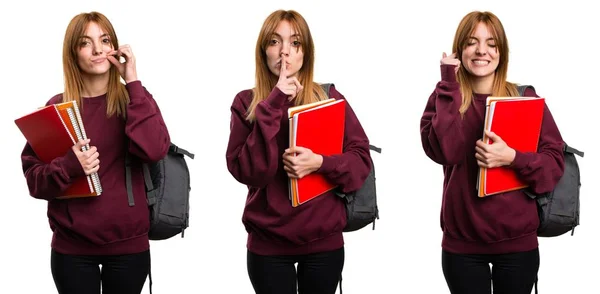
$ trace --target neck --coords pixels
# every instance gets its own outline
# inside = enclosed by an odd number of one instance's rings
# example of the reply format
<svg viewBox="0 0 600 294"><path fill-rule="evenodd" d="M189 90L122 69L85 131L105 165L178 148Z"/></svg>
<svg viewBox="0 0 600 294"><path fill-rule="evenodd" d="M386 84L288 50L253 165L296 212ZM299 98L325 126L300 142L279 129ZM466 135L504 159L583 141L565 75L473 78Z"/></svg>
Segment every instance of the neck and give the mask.
<svg viewBox="0 0 600 294"><path fill-rule="evenodd" d="M82 75L83 83L83 92L81 93L82 97L96 97L107 93L107 89L109 78L109 73L102 75Z"/></svg>
<svg viewBox="0 0 600 294"><path fill-rule="evenodd" d="M492 94L495 74L494 74L484 77L477 77L473 79L472 88L473 86L473 92L479 94Z"/></svg>

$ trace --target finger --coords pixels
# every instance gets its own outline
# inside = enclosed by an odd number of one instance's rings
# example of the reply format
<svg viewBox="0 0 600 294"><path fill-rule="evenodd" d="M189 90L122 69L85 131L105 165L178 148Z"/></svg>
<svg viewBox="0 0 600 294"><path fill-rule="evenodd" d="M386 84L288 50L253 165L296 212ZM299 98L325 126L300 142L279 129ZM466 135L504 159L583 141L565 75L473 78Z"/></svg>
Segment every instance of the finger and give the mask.
<svg viewBox="0 0 600 294"><path fill-rule="evenodd" d="M94 146L91 147L91 148L84 152L84 154L86 158L90 158L93 154L97 152L97 148Z"/></svg>
<svg viewBox="0 0 600 294"><path fill-rule="evenodd" d="M456 58L456 53L452 53L449 57L449 58L456 59L457 57Z"/></svg>
<svg viewBox="0 0 600 294"><path fill-rule="evenodd" d="M487 157L485 154L481 154L477 153L475 156L476 159L480 161L486 162L486 163L488 162Z"/></svg>
<svg viewBox="0 0 600 294"><path fill-rule="evenodd" d="M99 165L99 159L95 159L95 160L88 161L87 165L86 166L90 169L91 169Z"/></svg>
<svg viewBox="0 0 600 294"><path fill-rule="evenodd" d="M284 168L286 167L290 167L290 168L294 165L292 161L291 160L286 158L286 159L283 160Z"/></svg>
<svg viewBox="0 0 600 294"><path fill-rule="evenodd" d="M481 140L477 140L476 143L476 147L474 148L483 148L487 145L489 145L485 143Z"/></svg>
<svg viewBox="0 0 600 294"><path fill-rule="evenodd" d="M442 59L446 58L447 56L447 55L444 51L443 54Z"/></svg>
<svg viewBox="0 0 600 294"><path fill-rule="evenodd" d="M478 166L482 167L487 168L487 165L483 162L478 160L477 162Z"/></svg>
<svg viewBox="0 0 600 294"><path fill-rule="evenodd" d="M284 169L287 174L288 172L288 174L293 172L293 169L292 171L291 167L284 165Z"/></svg>
<svg viewBox="0 0 600 294"><path fill-rule="evenodd" d="M87 160L88 162L92 162L98 159L99 157L99 153L95 152L96 153L91 154L91 156L89 156Z"/></svg>
<svg viewBox="0 0 600 294"><path fill-rule="evenodd" d="M289 173L287 173L288 177L290 178L297 179L298 177L296 175Z"/></svg>
<svg viewBox="0 0 600 294"><path fill-rule="evenodd" d="M291 79L296 87L296 91L297 93L301 91L302 91L303 87L297 79L298 78L294 77Z"/></svg>
<svg viewBox="0 0 600 294"><path fill-rule="evenodd" d="M107 55L107 58L112 64L116 66L120 66L121 64L119 60L118 60L114 57L109 55L108 57Z"/></svg>
<svg viewBox="0 0 600 294"><path fill-rule="evenodd" d="M96 166L96 167L89 169L84 169L86 175L89 175L95 173L99 170L99 165Z"/></svg>
<svg viewBox="0 0 600 294"><path fill-rule="evenodd" d="M279 75L280 80L287 79L288 75L287 65L286 67L287 60L285 56L285 55L281 57L280 73L280 77Z"/></svg>
<svg viewBox="0 0 600 294"><path fill-rule="evenodd" d="M495 143L498 142L502 142L502 140L498 135L493 132L486 130L485 132L488 137Z"/></svg>

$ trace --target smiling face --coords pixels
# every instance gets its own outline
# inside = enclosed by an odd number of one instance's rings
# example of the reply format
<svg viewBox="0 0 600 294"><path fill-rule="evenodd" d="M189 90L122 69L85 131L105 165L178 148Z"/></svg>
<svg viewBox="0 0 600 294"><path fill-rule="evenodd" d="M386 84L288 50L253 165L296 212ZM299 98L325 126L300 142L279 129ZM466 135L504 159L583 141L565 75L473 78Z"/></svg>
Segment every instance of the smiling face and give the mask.
<svg viewBox="0 0 600 294"><path fill-rule="evenodd" d="M301 37L299 34L287 20L283 20L278 25L266 48L267 64L270 72L277 76L279 76L281 69L281 63L282 59L286 59L286 67L289 73L288 77L297 76L303 64L304 56L301 44Z"/></svg>
<svg viewBox="0 0 600 294"><path fill-rule="evenodd" d="M79 40L79 49L77 52L77 63L81 71L82 75L86 75L90 76L95 75L101 75L108 74L111 64L107 57L107 53L112 51L113 47L108 33L103 30L96 22L90 22L87 27L83 35Z"/></svg>
<svg viewBox="0 0 600 294"><path fill-rule="evenodd" d="M469 38L465 47L462 52L461 61L467 71L476 78L493 78L499 63L500 56L496 41L485 23L480 22L475 29Z"/></svg>

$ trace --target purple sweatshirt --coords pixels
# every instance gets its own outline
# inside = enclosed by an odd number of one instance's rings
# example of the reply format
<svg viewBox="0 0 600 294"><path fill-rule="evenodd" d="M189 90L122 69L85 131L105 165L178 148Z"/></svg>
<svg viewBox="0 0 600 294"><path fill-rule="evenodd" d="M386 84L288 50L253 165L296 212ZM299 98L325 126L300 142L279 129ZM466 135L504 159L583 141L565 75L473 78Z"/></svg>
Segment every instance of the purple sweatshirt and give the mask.
<svg viewBox="0 0 600 294"><path fill-rule="evenodd" d="M147 206L143 176L140 161L147 162L157 161L165 156L169 148L170 138L159 109L151 94L146 91L139 80L125 85L130 97L130 102L127 106L127 120L116 116L106 117L107 103L106 95L82 99L81 113L87 136L91 139L90 144L98 149L100 163L99 176L103 191L100 196L95 197L61 200L55 199L74 179L85 175L82 167L72 150L48 164L41 162L27 143L22 153L22 165L31 196L40 199L48 200L48 215L50 227L54 232L51 247L59 253L79 255L111 255L137 253L148 250L149 211ZM134 156L134 164L132 168L132 181L135 205L129 208L125 180L125 153L128 149ZM62 102L62 93L53 97L46 105Z"/></svg>
<svg viewBox="0 0 600 294"><path fill-rule="evenodd" d="M520 190L479 198L476 193L477 172L479 168L475 156L475 142L482 138L487 94L474 94L473 102L462 119L459 113L462 98L452 65L441 65L441 79L428 101L420 123L422 145L428 157L443 166L444 177L441 216L441 226L443 233L442 249L453 253L470 254L498 254L534 250L538 245L536 230L539 224L536 203ZM530 185L529 189L536 193L544 193L552 190L564 172L563 141L549 109L545 106L537 153L524 153L517 151L513 163L508 167L514 170L521 179ZM523 96L537 96L533 90L528 89Z"/></svg>
<svg viewBox="0 0 600 294"><path fill-rule="evenodd" d="M275 87L267 98L256 106L256 119L252 124L246 118L246 114L253 97L252 90L241 91L234 99L231 108L230 136L226 156L228 169L235 179L249 188L242 220L248 234L247 249L253 253L267 255L305 254L340 249L343 245L342 230L346 224L346 212L342 200L331 191L297 207L292 207L288 192L288 178L283 166L282 155L288 146L289 126L287 115L287 109L294 104L288 100L288 96ZM331 182L338 185L345 192L354 191L361 187L371 169L368 138L349 104L347 103L343 154L334 156L324 156L321 168L316 172L322 174ZM345 99L332 85L329 95L332 99Z"/></svg>

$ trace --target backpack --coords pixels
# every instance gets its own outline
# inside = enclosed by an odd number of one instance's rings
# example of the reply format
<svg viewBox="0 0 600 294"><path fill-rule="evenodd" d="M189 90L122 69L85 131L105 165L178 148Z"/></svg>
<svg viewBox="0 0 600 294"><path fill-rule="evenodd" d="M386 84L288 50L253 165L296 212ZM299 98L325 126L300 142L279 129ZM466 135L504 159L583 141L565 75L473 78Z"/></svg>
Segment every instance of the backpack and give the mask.
<svg viewBox="0 0 600 294"><path fill-rule="evenodd" d="M541 195L537 195L527 190L524 192L530 197L536 200L540 224L537 231L537 235L541 237L556 237L570 231L573 236L575 227L579 225L580 205L580 170L575 155L583 157L584 153L564 143L563 151L564 157L564 173L552 191ZM518 87L519 94L522 96L526 88L533 86L524 85Z"/></svg>
<svg viewBox="0 0 600 294"><path fill-rule="evenodd" d="M372 223L374 231L375 227L375 219L379 219L379 212L377 204L375 176L375 168L372 160L371 159L372 168L369 174L361 188L355 191L348 193L344 193L337 189L336 188L335 194L344 199L347 216L347 223L342 232L350 232L358 230ZM369 144L369 149L376 152L381 153L381 148ZM329 94L329 89L332 84L323 84L321 85L327 94Z"/></svg>
<svg viewBox="0 0 600 294"><path fill-rule="evenodd" d="M148 235L150 240L162 240L170 238L180 233L183 239L185 230L189 225L189 207L190 177L189 170L184 156L194 159L194 154L193 154L171 143L167 155L162 159L157 162L151 163L145 163L142 165L146 189L147 203L150 213L150 227ZM129 206L135 206L133 198L131 178L131 161L130 154L126 153L126 182Z"/></svg>

